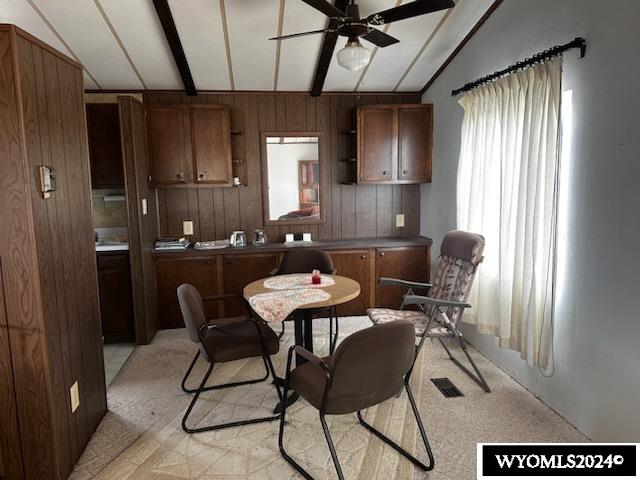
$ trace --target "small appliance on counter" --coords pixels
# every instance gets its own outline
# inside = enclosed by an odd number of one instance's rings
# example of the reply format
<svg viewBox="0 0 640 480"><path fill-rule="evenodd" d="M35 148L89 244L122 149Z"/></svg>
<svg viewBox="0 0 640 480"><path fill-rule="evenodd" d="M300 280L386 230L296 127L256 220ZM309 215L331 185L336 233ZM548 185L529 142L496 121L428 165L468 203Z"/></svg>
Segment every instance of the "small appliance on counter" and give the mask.
<svg viewBox="0 0 640 480"><path fill-rule="evenodd" d="M244 247L247 245L246 236L244 232L245 231L234 231L231 236L230 239L230 245L233 247Z"/></svg>
<svg viewBox="0 0 640 480"><path fill-rule="evenodd" d="M292 234L286 234L285 237L285 243L284 241L285 246L309 245L313 244L310 233L294 233Z"/></svg>
<svg viewBox="0 0 640 480"><path fill-rule="evenodd" d="M255 229L254 232L253 246L262 246L267 244L268 240L268 239L263 229Z"/></svg>

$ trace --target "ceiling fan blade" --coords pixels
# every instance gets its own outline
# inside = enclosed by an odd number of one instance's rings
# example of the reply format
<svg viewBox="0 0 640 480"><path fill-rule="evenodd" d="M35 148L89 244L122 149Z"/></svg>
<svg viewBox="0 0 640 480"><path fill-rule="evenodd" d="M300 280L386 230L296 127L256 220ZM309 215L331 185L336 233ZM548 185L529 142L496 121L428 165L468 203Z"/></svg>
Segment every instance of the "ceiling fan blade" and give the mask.
<svg viewBox="0 0 640 480"><path fill-rule="evenodd" d="M430 13L437 11L454 7L456 3L452 0L414 0L414 1L386 10L370 15L366 20L373 25L382 25Z"/></svg>
<svg viewBox="0 0 640 480"><path fill-rule="evenodd" d="M338 17L346 17L346 14L332 4L325 0L301 0L305 3L319 11L323 13L327 16L331 18Z"/></svg>
<svg viewBox="0 0 640 480"><path fill-rule="evenodd" d="M399 40L389 35L382 31L372 28L369 32L361 37L361 38L370 42L374 44L379 47L385 47L399 42Z"/></svg>
<svg viewBox="0 0 640 480"><path fill-rule="evenodd" d="M321 30L317 30L297 33L285 35L269 38L269 40L282 40L299 37L316 34L331 32L332 31L327 29L323 29Z"/></svg>

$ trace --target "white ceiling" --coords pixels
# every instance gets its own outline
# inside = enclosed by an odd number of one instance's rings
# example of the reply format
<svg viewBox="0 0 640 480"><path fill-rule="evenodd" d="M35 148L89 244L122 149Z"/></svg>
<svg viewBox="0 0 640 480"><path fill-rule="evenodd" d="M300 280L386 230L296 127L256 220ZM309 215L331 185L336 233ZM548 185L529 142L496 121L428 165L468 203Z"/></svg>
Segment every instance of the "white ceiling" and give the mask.
<svg viewBox="0 0 640 480"><path fill-rule="evenodd" d="M278 42L267 40L272 36L326 28L328 18L299 0L168 0L197 90L251 90L310 91L323 37L318 35ZM0 23L13 23L80 62L85 66L85 85L86 89L129 90L155 89L182 90L183 86L151 0L0 0ZM419 91L489 8L494 0L457 0L455 8L395 23L385 27L389 34L399 39L400 43L380 49L367 42L362 43L374 51L370 66L359 72L351 72L338 66L334 55L325 83L324 91ZM359 0L361 17L412 0ZM340 37L336 49L341 48L346 39Z"/></svg>

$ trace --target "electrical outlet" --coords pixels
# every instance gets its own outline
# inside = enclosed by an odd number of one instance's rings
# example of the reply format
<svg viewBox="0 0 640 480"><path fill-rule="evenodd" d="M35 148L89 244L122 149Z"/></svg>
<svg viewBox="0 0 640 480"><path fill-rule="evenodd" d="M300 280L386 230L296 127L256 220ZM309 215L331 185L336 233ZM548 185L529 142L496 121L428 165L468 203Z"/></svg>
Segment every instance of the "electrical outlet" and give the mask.
<svg viewBox="0 0 640 480"><path fill-rule="evenodd" d="M142 204L142 213L143 215L147 215L148 213L148 205L147 200L146 198L142 198L141 202Z"/></svg>
<svg viewBox="0 0 640 480"><path fill-rule="evenodd" d="M403 214L397 214L396 217L396 227L404 227L405 225L405 215Z"/></svg>
<svg viewBox="0 0 640 480"><path fill-rule="evenodd" d="M191 221L183 221L183 234L186 235L193 235L193 222Z"/></svg>
<svg viewBox="0 0 640 480"><path fill-rule="evenodd" d="M79 390L78 383L76 380L70 388L70 390L71 412L74 413L78 408L80 404Z"/></svg>

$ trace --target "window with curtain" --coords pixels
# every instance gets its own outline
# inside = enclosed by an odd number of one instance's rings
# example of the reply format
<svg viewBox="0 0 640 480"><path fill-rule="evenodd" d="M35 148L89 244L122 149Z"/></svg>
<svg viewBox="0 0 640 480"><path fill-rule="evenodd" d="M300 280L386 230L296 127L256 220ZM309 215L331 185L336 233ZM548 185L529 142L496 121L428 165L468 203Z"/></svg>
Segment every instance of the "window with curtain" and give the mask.
<svg viewBox="0 0 640 480"><path fill-rule="evenodd" d="M496 336L501 347L518 351L528 364L548 371L552 364L552 339L558 170L558 157L562 61L559 57L507 76L466 93L459 102L464 110L457 190L457 228L483 234L486 239L485 260L478 270L476 285L470 300L474 307L465 320L476 325L479 332Z"/></svg>

